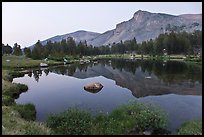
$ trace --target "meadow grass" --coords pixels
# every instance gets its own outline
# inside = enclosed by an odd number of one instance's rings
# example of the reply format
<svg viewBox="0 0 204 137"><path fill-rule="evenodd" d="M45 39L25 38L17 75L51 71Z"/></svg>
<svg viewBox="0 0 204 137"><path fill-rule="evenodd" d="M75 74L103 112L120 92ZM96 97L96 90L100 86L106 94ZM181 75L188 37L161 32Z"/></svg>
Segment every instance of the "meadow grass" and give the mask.
<svg viewBox="0 0 204 137"><path fill-rule="evenodd" d="M182 124L179 128L177 132L178 135L202 135L202 120L191 120L193 121L189 121Z"/></svg>
<svg viewBox="0 0 204 137"><path fill-rule="evenodd" d="M62 62L60 62L51 60L47 61L41 60L34 60L30 58L28 58L24 56L7 55L5 55L3 56L2 57L2 67L5 68L27 68L40 67L40 63L45 63L49 65L60 65L64 63Z"/></svg>
<svg viewBox="0 0 204 137"><path fill-rule="evenodd" d="M52 134L52 133L51 129L48 128L42 123L37 122L33 121L28 121L22 118L18 111L14 110L11 106L2 106L2 135L48 135Z"/></svg>
<svg viewBox="0 0 204 137"><path fill-rule="evenodd" d="M133 57L136 59L149 59L164 60L172 60L185 61L189 61L197 63L202 63L202 59L199 57L191 55L191 56L180 55L179 53L179 55L175 54L169 55L154 55L156 56L146 55L137 54ZM129 59L131 58L131 54L110 54L108 55L97 55L96 57L100 59L110 59L114 58Z"/></svg>
<svg viewBox="0 0 204 137"><path fill-rule="evenodd" d="M28 121L34 121L36 118L36 113L35 106L32 104L18 104L11 107L13 108L13 109L17 111L18 111L19 115L20 113L21 118L22 118Z"/></svg>

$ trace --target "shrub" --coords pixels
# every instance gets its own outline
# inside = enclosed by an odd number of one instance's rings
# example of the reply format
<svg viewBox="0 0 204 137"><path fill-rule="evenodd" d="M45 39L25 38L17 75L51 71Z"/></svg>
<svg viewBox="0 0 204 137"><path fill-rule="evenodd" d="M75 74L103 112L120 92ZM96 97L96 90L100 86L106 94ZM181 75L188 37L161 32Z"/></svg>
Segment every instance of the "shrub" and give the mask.
<svg viewBox="0 0 204 137"><path fill-rule="evenodd" d="M24 92L28 90L28 86L24 84L16 83L15 84L19 89L20 92Z"/></svg>
<svg viewBox="0 0 204 137"><path fill-rule="evenodd" d="M13 78L11 75L7 74L3 77L4 80L12 82Z"/></svg>
<svg viewBox="0 0 204 137"><path fill-rule="evenodd" d="M76 109L70 109L62 113L57 115L53 115L48 118L47 123L48 127L52 128L56 133L57 134L67 134L65 135L75 134L73 135L79 134L106 135L112 135L133 134L131 133L138 134L143 134L143 131L150 130L154 131L153 132L153 133L158 134L165 128L166 128L167 122L166 115L158 108L151 106L152 107L139 103L135 102L131 102L129 103L121 106L115 109L109 114L100 113L93 117L87 112L85 111L80 111Z"/></svg>
<svg viewBox="0 0 204 137"><path fill-rule="evenodd" d="M50 60L59 61L63 61L63 57L51 56L47 58Z"/></svg>
<svg viewBox="0 0 204 137"><path fill-rule="evenodd" d="M9 76L10 74L13 78L22 77L26 74L25 73L17 71L11 71L10 73L9 71Z"/></svg>
<svg viewBox="0 0 204 137"><path fill-rule="evenodd" d="M24 84L16 83L12 83L14 84L6 89L5 90L4 94L8 96L15 97L13 98L18 98L19 94L28 90L28 86Z"/></svg>
<svg viewBox="0 0 204 137"><path fill-rule="evenodd" d="M182 124L179 128L177 132L178 135L202 135L202 121L200 120L192 120L194 121L189 121Z"/></svg>
<svg viewBox="0 0 204 137"><path fill-rule="evenodd" d="M158 129L162 128L160 129L166 128L166 122L165 118L163 118L162 114L159 112L154 111L156 110L145 109L147 110L143 110L139 112L136 116L134 116L136 127L137 130L141 131L150 130Z"/></svg>
<svg viewBox="0 0 204 137"><path fill-rule="evenodd" d="M19 112L20 116L24 119L30 121L34 121L36 118L36 113L35 106L32 104L26 104L24 105L17 105L13 106L13 109Z"/></svg>
<svg viewBox="0 0 204 137"><path fill-rule="evenodd" d="M77 109L68 109L68 110L62 113L56 115L52 115L48 117L47 122L47 126L54 130L57 134L72 135L77 135L81 134L81 135L85 134L89 134L90 132L91 123L92 121L91 116L88 112L84 111L80 111Z"/></svg>
<svg viewBox="0 0 204 137"><path fill-rule="evenodd" d="M14 99L11 97L10 96L2 95L2 106L7 106L15 104L14 103Z"/></svg>
<svg viewBox="0 0 204 137"><path fill-rule="evenodd" d="M146 130L150 130L165 129L167 125L167 118L165 113L159 109L159 108L135 102L128 102L130 103L121 106L112 111L108 116L102 116L96 117L97 123L99 123L94 126L98 128L97 129L96 133L99 134L103 131L103 134L129 134L133 131L135 133L139 134ZM101 131L98 130L103 130Z"/></svg>

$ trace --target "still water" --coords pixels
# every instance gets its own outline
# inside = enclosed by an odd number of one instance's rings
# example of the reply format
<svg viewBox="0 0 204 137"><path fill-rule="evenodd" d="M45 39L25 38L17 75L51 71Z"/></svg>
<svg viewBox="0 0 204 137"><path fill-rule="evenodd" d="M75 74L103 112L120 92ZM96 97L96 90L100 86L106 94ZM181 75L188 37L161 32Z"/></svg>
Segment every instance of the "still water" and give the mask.
<svg viewBox="0 0 204 137"><path fill-rule="evenodd" d="M73 107L88 110L94 114L101 112L105 113L109 112L118 106L126 103L131 100L135 100L140 102L149 103L158 106L167 113L169 120L168 129L173 132L184 122L195 119L202 119L202 66L194 64L186 64L182 62L173 61L161 62L163 61L143 60L129 60L113 59L111 60L102 60L95 62L84 64L70 64L62 66L56 66L38 70L30 70L30 73L26 74L22 77L13 79L13 82L18 83L23 83L28 85L29 89L27 92L20 94L19 98L15 100L17 104L33 103L35 105L37 112L37 120L41 121L45 121L48 115L65 111L68 108ZM104 87L97 93L92 93L84 90L83 86L93 82L100 82Z"/></svg>

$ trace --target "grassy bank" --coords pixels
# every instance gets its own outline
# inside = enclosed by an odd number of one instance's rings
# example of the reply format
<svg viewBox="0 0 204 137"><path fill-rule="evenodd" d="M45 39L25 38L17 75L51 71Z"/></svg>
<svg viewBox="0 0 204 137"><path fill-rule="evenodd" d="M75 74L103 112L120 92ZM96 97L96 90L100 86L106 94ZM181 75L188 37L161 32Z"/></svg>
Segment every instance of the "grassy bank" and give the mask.
<svg viewBox="0 0 204 137"><path fill-rule="evenodd" d="M51 130L44 125L43 123L39 123L39 122L25 120L25 119L21 117L20 113L13 108L14 107L8 106L2 106L2 135L47 135L51 134Z"/></svg>
<svg viewBox="0 0 204 137"><path fill-rule="evenodd" d="M136 102L132 102L125 105L119 107L112 111L110 114L100 113L95 116L91 116L91 114L87 111L83 111L76 109L69 109L62 113L55 115L50 116L47 121L47 126L51 128L56 134L69 135L80 135L78 134L87 135L119 135L130 134L128 135L135 134L142 135L148 132L151 134L160 134L156 131L166 131L166 132L162 134L166 134L170 133L165 130L167 123L167 119L165 113L158 108L142 104Z"/></svg>
<svg viewBox="0 0 204 137"><path fill-rule="evenodd" d="M37 135L37 134L41 135L45 134L52 134L51 130L44 125L43 123L35 122L36 116L35 106L31 104L21 105L17 105L14 100L21 93L27 91L28 87L26 85L22 84L11 83L11 82L13 78L9 72L11 72L7 70L2 70L2 134L5 135Z"/></svg>
<svg viewBox="0 0 204 137"><path fill-rule="evenodd" d="M24 56L6 55L8 56L2 56L2 68L27 68L40 67L40 63L45 63L49 65L60 65L64 63L62 62L50 60L48 61L40 60L35 60L28 58L27 58Z"/></svg>
<svg viewBox="0 0 204 137"><path fill-rule="evenodd" d="M2 70L2 105L11 105L15 103L14 100L16 98L20 95L20 93L27 91L28 89L27 85L23 84L15 83L11 83L11 82L13 78L9 73L9 71L7 70Z"/></svg>
<svg viewBox="0 0 204 137"><path fill-rule="evenodd" d="M162 60L175 60L188 62L192 62L200 64L202 64L202 59L199 57L191 55L192 56L178 55L170 55L162 56L154 55L156 56L146 55L136 54L135 56L131 56L131 54L112 54L108 55L99 55L95 57L98 59L110 59L114 58L118 59L116 58L121 59L147 59Z"/></svg>

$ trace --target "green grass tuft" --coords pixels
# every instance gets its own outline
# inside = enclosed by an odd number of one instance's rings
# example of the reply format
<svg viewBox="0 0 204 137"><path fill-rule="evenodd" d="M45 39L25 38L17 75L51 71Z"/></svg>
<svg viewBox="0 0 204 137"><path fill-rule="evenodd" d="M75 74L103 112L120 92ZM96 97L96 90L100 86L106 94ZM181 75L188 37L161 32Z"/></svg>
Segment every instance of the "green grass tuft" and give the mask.
<svg viewBox="0 0 204 137"><path fill-rule="evenodd" d="M18 111L19 115L20 113L21 118L22 118L28 121L34 121L36 118L36 113L35 106L32 104L27 104L23 105L15 105L11 107L15 110Z"/></svg>
<svg viewBox="0 0 204 137"><path fill-rule="evenodd" d="M77 109L70 109L60 114L56 115L55 115L48 117L47 124L47 126L54 130L57 133L55 134L73 135L80 135L89 134L90 132L89 130L91 126L92 121L91 116L88 112L84 111L81 111Z"/></svg>
<svg viewBox="0 0 204 137"><path fill-rule="evenodd" d="M18 98L19 94L28 90L28 86L24 84L17 83L13 83L13 85L5 89L4 94L5 95L10 96L16 98Z"/></svg>
<svg viewBox="0 0 204 137"><path fill-rule="evenodd" d="M182 124L178 130L177 133L179 135L202 135L202 120L192 120L194 121L189 121Z"/></svg>
<svg viewBox="0 0 204 137"><path fill-rule="evenodd" d="M8 106L2 106L2 135L48 135L52 134L52 133L51 129L48 128L42 123L32 121L28 121L24 119L21 118L21 116L18 111L14 110L12 107Z"/></svg>
<svg viewBox="0 0 204 137"><path fill-rule="evenodd" d="M2 106L9 106L15 104L14 100L15 99L11 97L6 95L2 95Z"/></svg>

